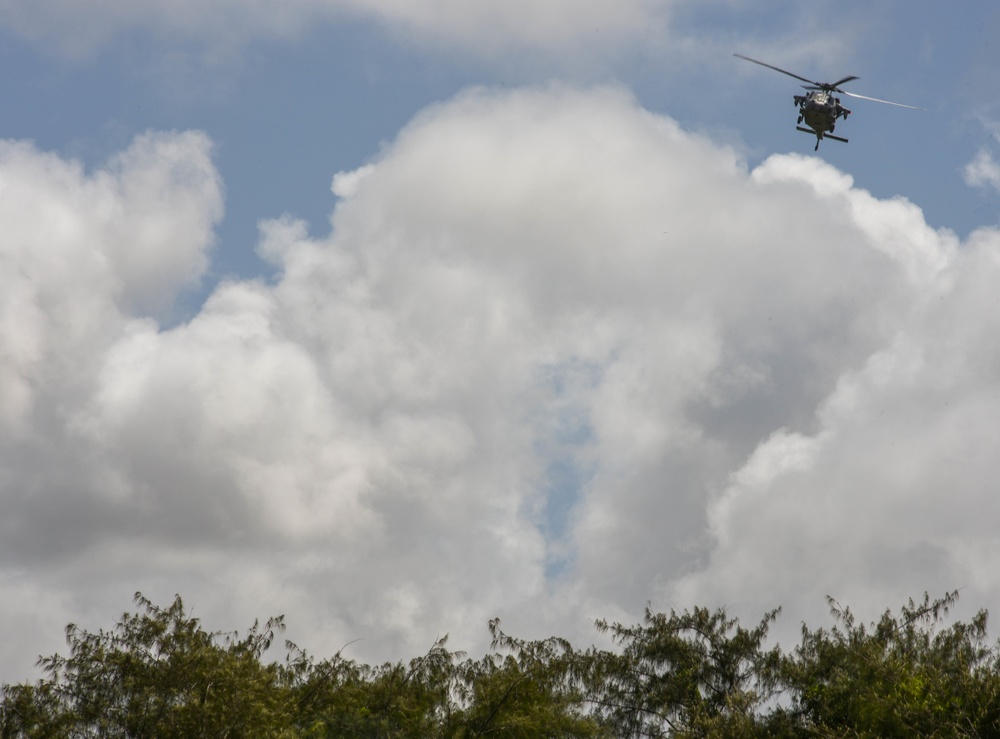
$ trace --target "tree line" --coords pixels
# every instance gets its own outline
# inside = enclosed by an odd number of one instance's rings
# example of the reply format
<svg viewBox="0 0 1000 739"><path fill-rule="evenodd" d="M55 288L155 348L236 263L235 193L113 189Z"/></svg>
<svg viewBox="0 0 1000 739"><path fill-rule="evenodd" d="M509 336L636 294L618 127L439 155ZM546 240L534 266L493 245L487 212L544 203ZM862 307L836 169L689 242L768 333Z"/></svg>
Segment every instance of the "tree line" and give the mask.
<svg viewBox="0 0 1000 739"><path fill-rule="evenodd" d="M125 613L112 629L94 632L67 626L68 654L41 658L42 679L0 688L0 737L342 737L401 738L546 737L1000 737L1000 647L988 641L986 610L967 621L946 625L947 612L957 598L956 591L934 601L927 596L866 625L831 599L833 626L814 630L803 624L801 642L788 652L766 643L777 609L749 629L721 610L698 609L660 613L648 609L641 624L597 622L597 629L611 637L613 648L574 649L565 639L522 640L504 632L498 619L488 622L493 646L478 660L448 649L445 637L416 659L371 666L337 654L321 660L288 641L284 661L271 661L264 656L284 627L283 616L256 623L244 634L207 631L186 612L180 596L164 608L136 593L134 612Z"/></svg>

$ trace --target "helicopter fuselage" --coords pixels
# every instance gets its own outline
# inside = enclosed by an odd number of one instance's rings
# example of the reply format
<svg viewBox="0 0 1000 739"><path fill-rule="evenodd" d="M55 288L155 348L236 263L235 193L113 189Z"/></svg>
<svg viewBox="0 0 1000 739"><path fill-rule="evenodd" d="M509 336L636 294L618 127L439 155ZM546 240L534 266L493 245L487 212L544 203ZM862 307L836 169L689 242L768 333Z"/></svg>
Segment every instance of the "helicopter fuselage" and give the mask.
<svg viewBox="0 0 1000 739"><path fill-rule="evenodd" d="M806 95L797 95L793 97L795 103L799 108L798 124L801 131L814 133L817 137L816 148L818 149L819 142L826 136L841 141L847 141L831 134L835 129L836 121L840 118L846 118L852 112L841 105L840 99L827 90L811 90ZM804 128L801 125L804 121L809 128Z"/></svg>
<svg viewBox="0 0 1000 739"><path fill-rule="evenodd" d="M803 122L816 133L820 139L824 133L834 131L836 122L840 118L845 118L852 112L842 106L839 99L829 92L822 90L813 90L804 95L794 95L794 102L800 108L799 123Z"/></svg>

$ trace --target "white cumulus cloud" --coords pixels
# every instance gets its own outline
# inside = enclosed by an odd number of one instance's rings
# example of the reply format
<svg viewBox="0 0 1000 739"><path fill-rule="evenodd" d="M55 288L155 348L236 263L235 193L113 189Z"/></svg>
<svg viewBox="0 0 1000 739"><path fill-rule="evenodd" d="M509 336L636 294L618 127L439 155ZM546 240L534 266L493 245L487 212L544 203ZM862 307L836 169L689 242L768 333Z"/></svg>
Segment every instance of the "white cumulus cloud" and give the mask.
<svg viewBox="0 0 1000 739"><path fill-rule="evenodd" d="M11 143L0 171L0 227L8 283L1 315L5 469L0 485L0 604L33 592L40 606L30 635L55 620L105 625L137 589L158 600L182 593L212 627L236 628L258 616L285 613L301 645L331 654L353 638L361 659L412 657L446 631L460 649L482 646L486 619L500 614L512 630L589 637L592 616L635 618L648 600L667 607L740 602L755 616L779 603L795 614L823 604L825 592L882 607L921 590L969 586L986 607L999 596L988 525L995 443L997 233L981 230L965 243L927 226L918 207L902 199L878 200L816 157L775 156L750 172L738 153L642 108L622 90L549 87L508 91L473 90L423 112L365 168L335 176L331 233L316 237L292 218L264 222L258 251L278 269L275 279L223 281L191 321L164 329L152 311L202 269L221 195L204 137L194 134L145 136L104 171L93 173L24 145ZM2 662L22 671L37 652L58 648L58 630L47 644L7 643ZM36 612L22 601L0 608L0 624L24 627Z"/></svg>
<svg viewBox="0 0 1000 739"><path fill-rule="evenodd" d="M1000 386L997 300L992 289L1000 275L1000 234L992 230L975 233L922 294L916 295L889 341L857 368L842 373L835 390L817 408L817 427L805 433L782 429L761 443L708 507L713 545L708 563L683 579L670 591L675 598L738 603L749 612L768 606L795 603L797 617L822 622L826 594L857 607L867 617L928 589L933 595L957 588L976 606L995 607L1000 599L1000 582L994 575L997 555L991 523L998 514L992 464L1000 450Z"/></svg>

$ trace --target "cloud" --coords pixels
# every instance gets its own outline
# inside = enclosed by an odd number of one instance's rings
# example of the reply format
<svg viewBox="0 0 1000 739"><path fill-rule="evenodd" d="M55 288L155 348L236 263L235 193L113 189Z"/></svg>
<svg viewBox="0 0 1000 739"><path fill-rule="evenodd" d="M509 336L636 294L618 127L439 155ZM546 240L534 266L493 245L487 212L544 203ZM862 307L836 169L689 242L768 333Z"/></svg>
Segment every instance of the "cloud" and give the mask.
<svg viewBox="0 0 1000 739"><path fill-rule="evenodd" d="M979 151L974 159L966 165L963 172L966 184L973 187L984 187L988 186L1000 191L1000 165L989 150L984 148Z"/></svg>
<svg viewBox="0 0 1000 739"><path fill-rule="evenodd" d="M247 45L261 41L289 42L340 25L379 30L387 41L421 53L444 53L499 66L506 78L549 80L557 69L576 78L608 79L607 71L641 55L645 67L685 69L688 77L711 70L733 76L731 53L736 49L805 72L816 59L857 55L859 46L875 27L894 28L891 18L873 12L870 5L838 5L835 11L789 9L786 3L749 3L730 0L694 3L677 0L343 0L296 0L279 4L254 0L102 0L84 5L73 0L0 0L0 28L29 41L45 53L76 60L128 48L130 64L157 76L157 84L180 94L189 92L193 80L213 79L241 58Z"/></svg>
<svg viewBox="0 0 1000 739"><path fill-rule="evenodd" d="M52 626L67 612L54 606L72 601L71 586L47 579L46 563L74 557L106 529L114 530L117 514L103 504L114 495L115 469L80 435L76 415L90 401L105 358L130 323L169 313L173 300L202 275L222 205L221 184L210 159L210 144L202 133L145 134L103 168L87 173L78 162L66 161L21 142L0 141L0 258L5 266L0 273L0 445L3 473L0 483L0 546L4 563L0 618L28 640L43 625Z"/></svg>
<svg viewBox="0 0 1000 739"><path fill-rule="evenodd" d="M6 261L0 368L5 380L0 597L37 592L39 620L25 605L0 607L0 621L33 637L4 645L3 664L22 671L45 646L33 640L53 620L106 626L136 589L162 601L180 591L212 627L234 628L259 616L286 613L294 639L317 653L332 653L354 638L359 659L409 658L449 631L457 648L481 649L486 619L500 614L514 632L591 637L591 617L636 618L647 601L667 607L719 602L807 609L826 591L883 607L905 592L973 584L984 606L996 601L992 541L984 523L993 454L996 232L980 231L965 243L927 226L918 207L902 199L880 200L855 187L850 177L813 157L774 156L750 172L739 153L643 109L621 89L549 87L508 91L472 90L420 114L365 168L335 176L331 233L317 237L291 218L263 222L258 250L278 271L274 279L223 281L191 320L167 327L146 304L165 302L202 269L220 207L220 187L201 134L149 135L97 174L21 144L10 144L0 174L5 193L21 193L0 212ZM163 268L171 276L162 287L150 275Z"/></svg>
<svg viewBox="0 0 1000 739"><path fill-rule="evenodd" d="M991 296L1000 265L1000 232L980 231L959 250L953 250L947 266L912 303L891 339L856 369L843 372L834 391L817 408L817 428L806 434L783 428L759 445L708 508L713 550L707 564L672 585L673 598L734 602L751 612L765 604L796 603L795 617L821 622L825 594L858 606L866 618L923 590L939 594L958 587L974 606L995 607L1000 593L994 571L997 553L989 521L996 517L995 486L990 469L1000 446L996 420L1000 398L996 298Z"/></svg>
<svg viewBox="0 0 1000 739"><path fill-rule="evenodd" d="M5 428L16 435L36 410L35 397L48 391L43 378L71 369L84 373L96 343L111 341L126 314L164 315L180 291L195 284L208 265L207 250L213 241L212 228L222 214L221 184L211 164L209 142L202 134L144 134L100 171L88 175L77 162L67 162L20 142L0 141L0 219L4 233L3 255L10 268L4 269L0 317L3 382Z"/></svg>
<svg viewBox="0 0 1000 739"><path fill-rule="evenodd" d="M79 3L63 0L0 0L0 24L25 37L57 46L66 55L88 54L124 31L139 29L169 38L209 41L215 46L237 46L255 38L288 38L320 23L361 20L378 22L418 44L442 42L480 53L493 53L508 48L563 49L604 46L657 32L673 3L666 0L558 0L501 2L494 0L471 3L452 0L443 4L438 0L303 0L280 4L234 0L171 1L157 0L108 0L82 8Z"/></svg>
<svg viewBox="0 0 1000 739"><path fill-rule="evenodd" d="M391 25L434 39L456 42L468 48L496 51L510 45L538 48L578 48L582 45L603 46L608 42L651 35L664 30L668 12L675 3L670 0L630 0L616 3L605 0L562 0L468 3L457 0L445 2L408 2L404 0L351 0L351 5L357 12L378 17Z"/></svg>

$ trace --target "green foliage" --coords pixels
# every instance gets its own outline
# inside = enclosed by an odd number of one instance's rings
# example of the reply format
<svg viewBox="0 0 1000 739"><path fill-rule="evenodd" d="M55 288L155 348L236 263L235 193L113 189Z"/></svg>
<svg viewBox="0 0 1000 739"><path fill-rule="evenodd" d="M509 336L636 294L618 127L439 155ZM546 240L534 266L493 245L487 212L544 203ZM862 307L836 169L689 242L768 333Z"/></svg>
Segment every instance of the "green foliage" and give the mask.
<svg viewBox="0 0 1000 739"><path fill-rule="evenodd" d="M71 624L66 628L70 655L42 658L39 663L47 677L35 685L4 686L1 718L2 736L105 737L275 737L287 722L287 704L282 693L280 670L274 665L261 663L260 658L283 625L281 617L269 620L262 629L256 624L242 640L236 634L205 633L197 620L186 616L180 597L163 610L136 593L139 614L124 614L114 630L89 633Z"/></svg>
<svg viewBox="0 0 1000 739"><path fill-rule="evenodd" d="M482 737L601 737L597 723L581 714L581 697L565 684L565 660L574 653L568 644L557 639L529 643L504 635L496 619L490 623L494 652L478 660L459 661L463 655L445 649L446 639L440 639L424 657L411 661L408 667L389 663L373 668L343 658L339 653L332 659L316 663L294 645L288 667L296 702L296 727L304 737Z"/></svg>
<svg viewBox="0 0 1000 739"><path fill-rule="evenodd" d="M456 653L445 650L446 639L440 639L425 656L411 661L408 665L387 663L378 667L370 667L345 658L339 653L331 659L315 662L294 645L288 644L291 653L286 670L294 701L295 728L301 737L431 737L439 734L439 727L448 722Z"/></svg>
<svg viewBox="0 0 1000 739"><path fill-rule="evenodd" d="M520 640L505 634L500 628L499 619L489 622L493 653L477 661L466 661L459 668L458 696L464 709L453 727L455 737L503 736L512 738L549 737L586 737L609 736L594 719L584 715L584 698L580 687L572 677L578 657L568 642L556 637L535 641Z"/></svg>
<svg viewBox="0 0 1000 739"><path fill-rule="evenodd" d="M778 611L769 612L757 627L748 631L723 612L697 608L690 612L663 614L646 610L644 624L629 627L598 621L598 630L609 633L621 647L620 653L591 650L586 656L585 681L598 716L619 737L714 736L750 736L756 729L756 712L773 694L781 658L777 648L766 652L762 646Z"/></svg>
<svg viewBox="0 0 1000 739"><path fill-rule="evenodd" d="M957 591L932 602L927 594L919 604L911 600L895 617L887 610L878 622L868 627L857 622L853 614L830 599L831 610L837 623L832 629L811 631L804 626L802 643L785 662L783 676L793 700L792 712L798 726L812 736L931 737L1000 736L1000 678L997 649L987 646L987 613L981 610L970 622L940 628L944 617L957 598Z"/></svg>
<svg viewBox="0 0 1000 739"><path fill-rule="evenodd" d="M281 617L253 625L246 634L207 632L186 613L179 597L165 609L136 594L137 613L125 613L111 631L88 632L72 625L67 628L68 655L40 659L44 677L33 684L4 685L0 691L0 737L353 737L388 738L559 737L1000 737L1000 648L987 642L987 613L981 611L968 623L943 624L956 592L940 600L913 602L867 626L830 599L835 624L827 630L803 627L801 644L788 654L764 645L777 610L749 630L722 611L647 612L642 624L628 626L599 621L596 628L610 635L616 648L578 651L558 636L530 642L504 634L497 619L489 623L492 651L478 660L448 650L443 637L418 659L369 667L338 654L319 661L289 642L285 662L266 661L265 654L284 625Z"/></svg>

